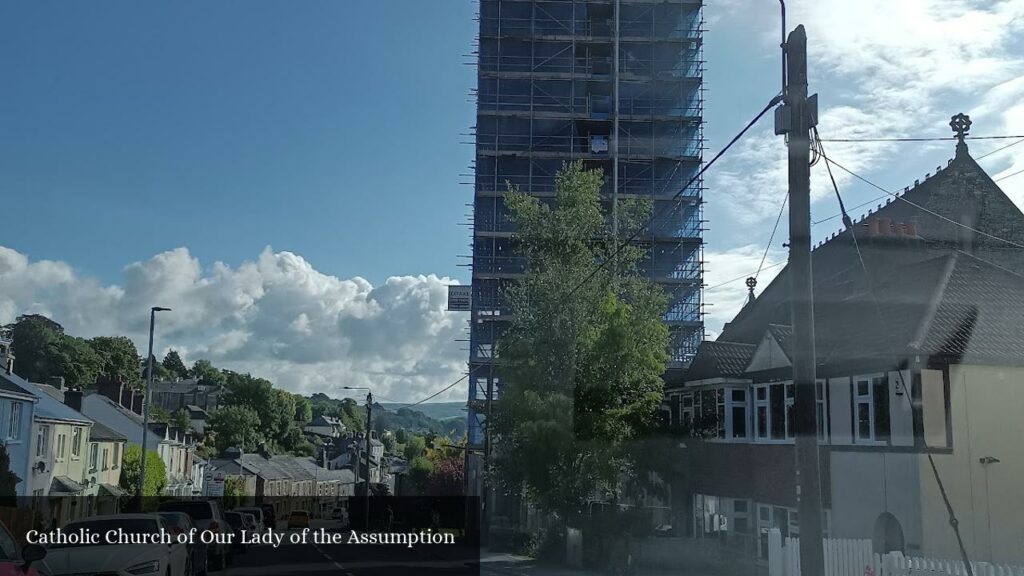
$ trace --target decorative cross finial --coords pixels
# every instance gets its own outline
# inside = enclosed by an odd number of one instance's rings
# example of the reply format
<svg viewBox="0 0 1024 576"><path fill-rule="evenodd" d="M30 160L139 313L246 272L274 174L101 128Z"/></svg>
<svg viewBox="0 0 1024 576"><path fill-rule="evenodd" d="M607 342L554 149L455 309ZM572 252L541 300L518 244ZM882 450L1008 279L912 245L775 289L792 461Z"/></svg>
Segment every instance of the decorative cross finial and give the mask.
<svg viewBox="0 0 1024 576"><path fill-rule="evenodd" d="M748 277L745 282L746 285L749 291L748 303L755 301L754 290L757 284L756 278L752 277Z"/></svg>
<svg viewBox="0 0 1024 576"><path fill-rule="evenodd" d="M967 152L967 147L965 139L969 132L972 124L969 116L962 113L960 113L952 117L950 125L956 136L958 141L957 146L957 153Z"/></svg>

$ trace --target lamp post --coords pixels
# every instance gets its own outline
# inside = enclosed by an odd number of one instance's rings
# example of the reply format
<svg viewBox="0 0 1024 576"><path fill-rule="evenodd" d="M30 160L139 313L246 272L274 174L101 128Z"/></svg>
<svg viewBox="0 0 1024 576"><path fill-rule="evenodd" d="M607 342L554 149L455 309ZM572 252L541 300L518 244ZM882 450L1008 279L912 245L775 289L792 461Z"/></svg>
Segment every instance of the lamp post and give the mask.
<svg viewBox="0 0 1024 576"><path fill-rule="evenodd" d="M149 396L152 383L153 373L153 354L154 338L155 316L156 312L167 311L171 311L171 308L159 307L152 307L150 320L147 365L147 374L143 399L143 420L141 464L138 487L139 503L139 510L142 511L142 498L144 494L144 489L146 473L147 443L149 416Z"/></svg>
<svg viewBox="0 0 1024 576"><path fill-rule="evenodd" d="M373 396L369 388L365 387L355 387L345 386L344 389L353 390L367 390L366 405L367 411L365 443L366 459L365 494L365 507L366 529L369 530L370 522L370 477L371 455L371 424Z"/></svg>

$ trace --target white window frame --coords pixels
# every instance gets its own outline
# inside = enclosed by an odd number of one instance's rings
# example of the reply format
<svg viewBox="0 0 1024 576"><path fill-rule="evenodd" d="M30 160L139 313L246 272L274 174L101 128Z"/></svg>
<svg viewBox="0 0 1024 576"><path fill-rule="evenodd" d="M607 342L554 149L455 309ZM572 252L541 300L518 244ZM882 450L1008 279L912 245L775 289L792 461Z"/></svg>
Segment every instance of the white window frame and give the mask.
<svg viewBox="0 0 1024 576"><path fill-rule="evenodd" d="M49 425L40 425L36 432L37 439L36 456L40 458L44 458L48 456L50 451L50 429Z"/></svg>
<svg viewBox="0 0 1024 576"><path fill-rule="evenodd" d="M22 403L17 401L12 401L9 412L8 425L8 430L6 439L9 441L19 441L20 439L21 418L22 410Z"/></svg>
<svg viewBox="0 0 1024 576"><path fill-rule="evenodd" d="M112 455L113 453L112 461L112 469L117 469L120 464L121 455L120 450L120 443L114 442L112 446Z"/></svg>
<svg viewBox="0 0 1024 576"><path fill-rule="evenodd" d="M795 418L793 418L793 414L795 403L795 395L796 391L794 382L790 381L783 382L784 405L783 409L784 419L784 437L786 441L795 441Z"/></svg>
<svg viewBox="0 0 1024 576"><path fill-rule="evenodd" d="M74 427L72 431L71 454L72 458L77 459L81 457L83 431L82 427Z"/></svg>
<svg viewBox="0 0 1024 576"><path fill-rule="evenodd" d="M680 404L679 413L680 425L683 425L685 421L692 425L695 415L695 405L696 401L695 394L691 392L680 395ZM689 400L689 407L685 406Z"/></svg>
<svg viewBox="0 0 1024 576"><path fill-rule="evenodd" d="M725 400L725 440L733 442L749 442L752 434L751 428L750 391L747 387L733 387L725 389L724 402ZM744 426L745 435L741 436L734 435L735 425L733 412L736 407L742 407L745 421ZM733 400L733 394L737 392L743 393L743 400Z"/></svg>
<svg viewBox="0 0 1024 576"><path fill-rule="evenodd" d="M853 433L854 442L858 444L879 445L886 445L885 441L878 440L875 433L876 421L873 381L877 378L885 380L888 390L888 376L882 372L872 374L862 375L851 377L852 387L851 396L853 404ZM869 423L868 437L861 437L860 420L860 405L865 403L868 407L869 413ZM867 395L860 394L859 387L860 383L867 383Z"/></svg>
<svg viewBox="0 0 1024 576"><path fill-rule="evenodd" d="M98 456L99 444L97 443L90 443L89 466L89 471L93 472L97 471L97 460Z"/></svg>
<svg viewBox="0 0 1024 576"><path fill-rule="evenodd" d="M65 457L66 452L67 434L58 434L57 438L56 461L63 461Z"/></svg>
<svg viewBox="0 0 1024 576"><path fill-rule="evenodd" d="M762 442L767 443L772 441L771 436L771 418L770 395L770 384L758 384L753 386L752 402L753 410L752 419L753 424L752 437L755 442ZM765 418L764 435L760 434L759 412L763 407ZM763 399L758 398L758 392L763 391L764 395Z"/></svg>

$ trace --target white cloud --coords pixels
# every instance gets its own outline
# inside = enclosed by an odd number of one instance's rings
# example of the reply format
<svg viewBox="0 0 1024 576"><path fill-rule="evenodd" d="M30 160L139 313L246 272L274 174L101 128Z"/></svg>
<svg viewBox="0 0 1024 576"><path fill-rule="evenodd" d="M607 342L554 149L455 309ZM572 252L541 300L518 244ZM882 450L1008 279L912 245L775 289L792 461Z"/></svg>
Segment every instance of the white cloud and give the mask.
<svg viewBox="0 0 1024 576"><path fill-rule="evenodd" d="M746 277L755 275L764 256L764 247L753 244L722 251L709 251L705 253L709 266L705 274L705 282L708 287L704 295L705 302L709 304L705 318L706 331L711 339L716 338L724 324L729 321L740 311L747 300L749 292L745 284ZM766 288L783 267L786 256L785 251L773 250L768 253L760 273L757 277L756 295Z"/></svg>
<svg viewBox="0 0 1024 576"><path fill-rule="evenodd" d="M147 342L149 306L158 305L174 309L158 316L157 349L164 351L173 346L190 362L204 357L223 367L268 377L284 388L303 393L323 392L340 396L342 386L370 386L383 397L405 400L423 397L461 377L467 357L455 340L463 336L464 318L446 311L446 285L455 281L433 275L393 277L377 288L362 278L343 279L321 273L299 255L265 249L257 258L234 268L218 262L206 268L183 247L125 266L122 284L107 286L78 274L64 262L34 261L16 251L0 246L0 322L5 323L26 312L43 313L64 325L69 333L82 336L121 334L131 337L142 352ZM459 385L437 400L462 400L466 393Z"/></svg>
<svg viewBox="0 0 1024 576"><path fill-rule="evenodd" d="M1024 134L1024 105L1019 104L1024 93L1024 59L1018 39L1024 27L1024 0L859 0L824 0L790 4L789 24L804 23L807 28L811 92L821 92L820 132L823 138L884 137L951 135L944 122L960 110L972 114L976 134ZM767 125L740 144L709 177L709 187L738 200L727 205L732 217L745 225L770 220L787 185L782 141ZM893 144L827 144L826 152L851 170L866 174L891 168L905 174L907 184L937 163L936 154L952 155L952 143L911 149ZM1005 174L1024 168L1024 145L991 159L1005 163ZM815 200L829 195L831 188L823 163L815 168L812 194ZM775 21L760 21L765 49L777 45L778 33ZM1018 203L1024 204L1024 179L1006 181L1007 190ZM840 171L835 174L841 188L851 177Z"/></svg>

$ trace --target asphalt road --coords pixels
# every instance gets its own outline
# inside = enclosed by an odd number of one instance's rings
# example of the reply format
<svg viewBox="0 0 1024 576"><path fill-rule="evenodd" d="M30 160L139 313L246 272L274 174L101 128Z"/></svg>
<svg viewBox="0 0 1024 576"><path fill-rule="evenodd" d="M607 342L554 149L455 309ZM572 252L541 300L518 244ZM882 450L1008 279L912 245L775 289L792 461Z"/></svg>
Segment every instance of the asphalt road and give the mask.
<svg viewBox="0 0 1024 576"><path fill-rule="evenodd" d="M309 544L284 544L276 549L269 545L253 545L242 555L236 554L233 564L225 572L211 573L211 576L284 576L312 574L335 574L343 576L384 576L416 574L439 576L466 576L479 574L478 568L466 565L466 560L454 550L432 551L430 547L415 547L411 549L401 545ZM317 530L321 528L340 533L347 537L348 531L324 521L314 521L311 530Z"/></svg>

